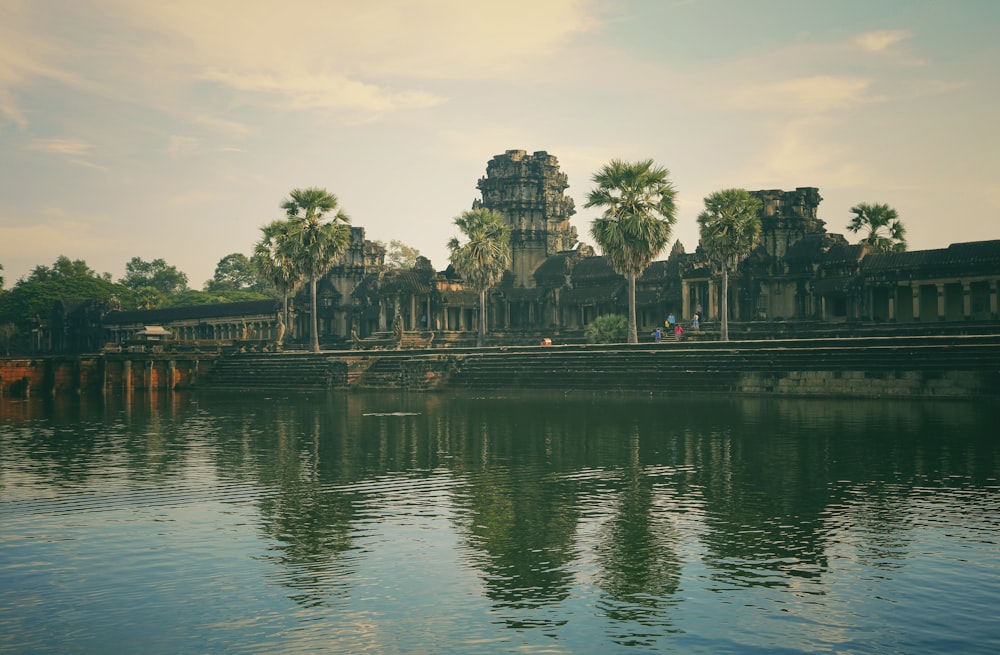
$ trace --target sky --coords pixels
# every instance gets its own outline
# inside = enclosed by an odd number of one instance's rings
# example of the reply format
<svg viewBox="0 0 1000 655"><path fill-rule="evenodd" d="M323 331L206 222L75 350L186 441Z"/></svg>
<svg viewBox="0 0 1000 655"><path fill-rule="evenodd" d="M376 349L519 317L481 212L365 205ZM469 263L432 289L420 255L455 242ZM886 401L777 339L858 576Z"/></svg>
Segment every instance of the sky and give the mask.
<svg viewBox="0 0 1000 655"><path fill-rule="evenodd" d="M911 251L1000 237L1000 7L996 0L440 0L170 0L0 0L0 264L7 289L38 265L51 266L61 254L120 279L130 258L162 259L187 274L190 288L200 289L226 254L250 254L264 224L283 217L280 206L292 188L325 187L369 240L402 240L444 270L455 217L472 207L489 159L510 149L556 155L577 208L572 221L584 243L598 210L583 207L596 170L613 159L653 161L669 170L678 195L674 235L690 253L697 245L697 216L707 195L722 188L770 189L819 188L827 231L846 235L851 207L861 202L885 202L899 211Z"/></svg>

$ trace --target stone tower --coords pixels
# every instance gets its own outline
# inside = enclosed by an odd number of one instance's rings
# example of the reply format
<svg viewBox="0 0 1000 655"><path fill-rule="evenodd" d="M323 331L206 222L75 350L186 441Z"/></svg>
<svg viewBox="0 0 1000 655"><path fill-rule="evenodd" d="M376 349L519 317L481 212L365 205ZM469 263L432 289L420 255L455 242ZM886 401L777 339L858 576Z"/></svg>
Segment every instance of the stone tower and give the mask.
<svg viewBox="0 0 1000 655"><path fill-rule="evenodd" d="M825 233L825 222L818 218L818 206L822 200L816 187L800 187L792 191L771 190L751 191L762 202L761 219L762 232L761 241L770 256L781 260L790 246L807 235Z"/></svg>
<svg viewBox="0 0 1000 655"><path fill-rule="evenodd" d="M573 199L563 193L568 187L567 176L559 170L557 158L542 150L529 155L523 150L508 150L504 154L495 156L488 164L486 177L480 179L477 184L483 199L475 201L473 206L497 210L503 213L511 229L512 269L517 287L535 287L534 272L548 256L574 248L577 241L577 231L568 221L575 212Z"/></svg>

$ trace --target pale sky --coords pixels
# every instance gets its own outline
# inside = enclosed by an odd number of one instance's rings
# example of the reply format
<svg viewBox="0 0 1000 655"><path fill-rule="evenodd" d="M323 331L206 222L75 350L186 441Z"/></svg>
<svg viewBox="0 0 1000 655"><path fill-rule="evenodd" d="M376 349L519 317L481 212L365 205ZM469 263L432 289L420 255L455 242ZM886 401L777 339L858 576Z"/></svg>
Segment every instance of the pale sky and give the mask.
<svg viewBox="0 0 1000 655"><path fill-rule="evenodd" d="M7 289L38 264L50 265L62 254L119 279L129 258L164 259L188 275L190 287L200 289L222 257L237 251L249 255L263 225L282 216L280 204L293 187L325 186L370 240L399 239L429 257L438 271L448 267L446 241L458 234L451 221L480 197L475 185L492 157L507 150L546 151L558 158L577 206L573 222L585 243L596 211L583 208L594 171L612 159L651 159L669 169L679 194L675 235L691 253L697 245L697 218L706 195L723 188L778 189L818 186L828 231L845 234L851 205L884 201L899 210L912 249L938 248L955 242L1000 239L1000 0L361 0L0 0L0 259Z"/></svg>

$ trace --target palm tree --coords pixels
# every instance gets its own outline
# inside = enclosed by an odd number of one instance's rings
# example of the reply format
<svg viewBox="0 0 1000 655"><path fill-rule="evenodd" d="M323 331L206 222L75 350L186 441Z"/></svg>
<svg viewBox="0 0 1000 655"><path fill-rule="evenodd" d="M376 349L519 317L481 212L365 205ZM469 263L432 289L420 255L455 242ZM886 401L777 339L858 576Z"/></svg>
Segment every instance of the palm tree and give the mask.
<svg viewBox="0 0 1000 655"><path fill-rule="evenodd" d="M744 189L725 189L712 194L704 199L706 209L698 217L701 244L708 256L720 265L722 274L721 340L728 341L728 270L738 266L741 261L747 257L759 241L762 229L760 217L761 201Z"/></svg>
<svg viewBox="0 0 1000 655"><path fill-rule="evenodd" d="M635 292L636 280L668 243L676 217L675 200L676 190L668 179L669 170L656 166L651 159L637 162L627 162L615 159L600 169L592 178L597 185L589 194L586 207L604 207L604 214L592 222L591 234L609 260L613 269L628 279L629 307L628 343L638 343Z"/></svg>
<svg viewBox="0 0 1000 655"><path fill-rule="evenodd" d="M291 253L289 231L291 221L277 220L261 228L262 236L255 246L251 262L260 276L272 283L282 295L282 326L289 326L288 308L288 297L297 291L302 282L302 277L297 269ZM284 333L284 328L279 333L278 344L280 346Z"/></svg>
<svg viewBox="0 0 1000 655"><path fill-rule="evenodd" d="M510 228L501 212L492 209L478 208L463 213L455 219L454 223L468 240L465 244L460 244L458 238L453 238L449 241L450 261L454 268L465 281L478 291L480 309L477 345L482 348L485 344L487 318L486 311L486 292L499 283L511 262Z"/></svg>
<svg viewBox="0 0 1000 655"><path fill-rule="evenodd" d="M294 262L295 269L309 279L311 319L311 352L319 352L318 324L316 295L318 279L331 269L337 258L345 252L350 242L349 217L339 208L336 196L320 188L312 187L304 189L293 189L281 206L286 212L289 224L285 237L289 248L289 255ZM327 222L323 220L327 212L335 212L331 221Z"/></svg>
<svg viewBox="0 0 1000 655"><path fill-rule="evenodd" d="M901 252L906 251L905 228L899 219L896 210L886 204L880 203L871 204L867 203L860 203L849 210L855 214L847 228L850 232L857 233L863 230L867 230L867 234L860 243L867 245L875 252ZM882 233L883 228L888 231L888 236Z"/></svg>

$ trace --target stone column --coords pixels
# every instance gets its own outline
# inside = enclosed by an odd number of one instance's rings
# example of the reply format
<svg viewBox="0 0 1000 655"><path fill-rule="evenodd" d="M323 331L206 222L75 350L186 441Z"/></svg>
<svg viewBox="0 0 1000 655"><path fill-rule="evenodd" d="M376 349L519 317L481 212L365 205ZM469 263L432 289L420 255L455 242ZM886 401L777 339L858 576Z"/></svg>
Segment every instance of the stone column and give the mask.
<svg viewBox="0 0 1000 655"><path fill-rule="evenodd" d="M913 321L921 321L920 310L920 286L911 282L911 289L913 312Z"/></svg>
<svg viewBox="0 0 1000 655"><path fill-rule="evenodd" d="M690 304L690 288L689 284L686 280L682 280L682 306L680 314L682 318L686 318L688 315Z"/></svg>
<svg viewBox="0 0 1000 655"><path fill-rule="evenodd" d="M972 310L972 300L971 283L967 281L962 281L963 299L963 318L967 320L971 318Z"/></svg>
<svg viewBox="0 0 1000 655"><path fill-rule="evenodd" d="M895 313L896 291L895 287L889 295L888 293L888 321L895 321Z"/></svg>
<svg viewBox="0 0 1000 655"><path fill-rule="evenodd" d="M708 301L705 307L706 315L705 319L716 319L718 315L719 304L718 303L718 291L713 279L709 279L708 284Z"/></svg>
<svg viewBox="0 0 1000 655"><path fill-rule="evenodd" d="M990 316L995 318L998 314L998 295L1000 295L1000 280L993 280L989 286L989 294Z"/></svg>
<svg viewBox="0 0 1000 655"><path fill-rule="evenodd" d="M937 319L940 321L945 319L945 285L942 283L936 283L937 297Z"/></svg>

